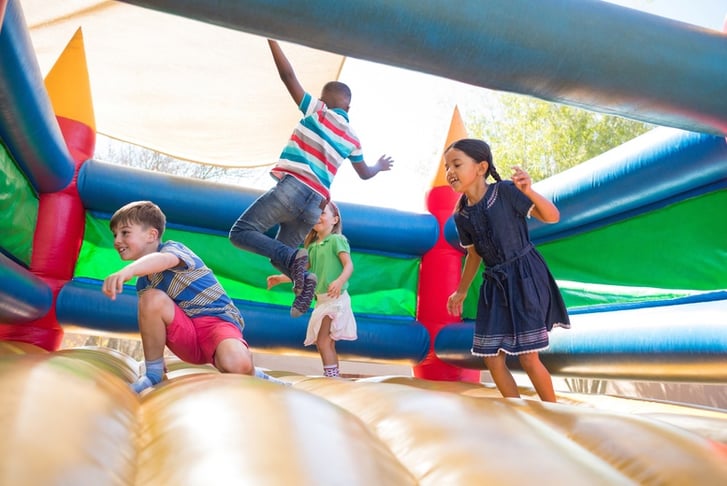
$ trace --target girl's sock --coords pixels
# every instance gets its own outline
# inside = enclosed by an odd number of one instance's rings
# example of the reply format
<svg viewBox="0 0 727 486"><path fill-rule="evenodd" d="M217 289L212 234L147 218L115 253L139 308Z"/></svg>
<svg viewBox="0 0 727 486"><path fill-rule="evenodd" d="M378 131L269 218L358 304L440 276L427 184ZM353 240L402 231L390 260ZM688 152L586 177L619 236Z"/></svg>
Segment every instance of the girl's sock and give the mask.
<svg viewBox="0 0 727 486"><path fill-rule="evenodd" d="M145 389L155 385L161 382L164 374L164 357L151 361L145 361L145 375L141 376L136 382L131 385L132 389L137 393L138 393Z"/></svg>
<svg viewBox="0 0 727 486"><path fill-rule="evenodd" d="M323 366L324 372L324 376L327 377L340 377L339 366L336 364L332 365L325 365Z"/></svg>

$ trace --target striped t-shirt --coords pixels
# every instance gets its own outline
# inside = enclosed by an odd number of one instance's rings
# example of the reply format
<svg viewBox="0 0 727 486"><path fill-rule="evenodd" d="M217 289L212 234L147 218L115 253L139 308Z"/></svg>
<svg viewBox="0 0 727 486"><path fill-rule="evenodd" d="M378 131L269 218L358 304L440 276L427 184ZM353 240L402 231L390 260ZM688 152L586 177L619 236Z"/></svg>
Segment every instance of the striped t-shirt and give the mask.
<svg viewBox="0 0 727 486"><path fill-rule="evenodd" d="M301 101L299 108L304 115L282 152L279 161L273 169L272 174L278 178L286 174L291 174L314 189L328 199L330 198L329 190L334 177L343 161L348 158L352 163L359 163L364 161L360 141L349 125L348 113L341 109L330 109L320 100L306 92Z"/></svg>
<svg viewBox="0 0 727 486"><path fill-rule="evenodd" d="M199 257L183 244L172 241L167 241L160 244L157 251L164 253L170 253L178 257L181 263L179 266L159 272L139 277L136 284L136 288L139 295L150 289L156 289L164 291L189 317L208 316L214 316L230 322L238 326L242 332L244 325L243 318L237 308L221 286L212 272Z"/></svg>

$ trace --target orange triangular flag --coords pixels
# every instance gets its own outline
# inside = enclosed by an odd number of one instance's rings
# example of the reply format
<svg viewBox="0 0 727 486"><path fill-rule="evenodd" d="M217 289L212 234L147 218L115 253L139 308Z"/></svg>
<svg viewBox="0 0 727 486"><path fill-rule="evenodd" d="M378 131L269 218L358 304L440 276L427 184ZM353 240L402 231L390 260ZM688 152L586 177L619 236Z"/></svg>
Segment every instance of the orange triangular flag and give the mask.
<svg viewBox="0 0 727 486"><path fill-rule="evenodd" d="M468 134L458 108L459 107L455 106L452 117L449 130L443 150L456 141L463 138L467 138ZM432 187L438 187L447 186L444 168L444 159L442 155L440 160L438 169L432 183Z"/></svg>
<svg viewBox="0 0 727 486"><path fill-rule="evenodd" d="M80 26L48 74L45 79L45 86L56 116L61 117L81 123L89 127L95 133L95 120L82 31Z"/></svg>

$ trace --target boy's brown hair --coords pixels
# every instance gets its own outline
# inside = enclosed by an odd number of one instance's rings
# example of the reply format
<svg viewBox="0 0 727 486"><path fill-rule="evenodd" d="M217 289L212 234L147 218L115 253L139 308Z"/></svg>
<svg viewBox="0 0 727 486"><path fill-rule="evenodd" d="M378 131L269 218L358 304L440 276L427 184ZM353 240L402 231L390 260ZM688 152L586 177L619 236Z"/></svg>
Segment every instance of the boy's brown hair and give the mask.
<svg viewBox="0 0 727 486"><path fill-rule="evenodd" d="M150 201L135 201L125 205L117 210L110 219L109 225L112 232L121 225L126 224L138 224L146 228L152 227L157 230L159 239L161 239L166 223L166 218L164 214L158 206Z"/></svg>

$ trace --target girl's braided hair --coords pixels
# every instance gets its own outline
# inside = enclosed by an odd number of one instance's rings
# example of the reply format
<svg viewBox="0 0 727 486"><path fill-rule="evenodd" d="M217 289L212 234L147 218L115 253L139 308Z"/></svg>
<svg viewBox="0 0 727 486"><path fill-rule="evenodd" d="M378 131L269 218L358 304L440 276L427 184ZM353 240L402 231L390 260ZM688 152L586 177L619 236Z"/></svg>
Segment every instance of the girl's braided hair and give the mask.
<svg viewBox="0 0 727 486"><path fill-rule="evenodd" d="M456 141L446 148L445 153L453 148L461 151L473 159L478 163L484 161L488 163L488 169L484 176L486 180L488 176L492 176L498 182L502 180L493 163L493 158L490 147L487 143L481 140L468 138ZM463 200L461 198L455 208L455 212L459 211L462 207Z"/></svg>
<svg viewBox="0 0 727 486"><path fill-rule="evenodd" d="M461 139L451 144L444 152L448 151L451 149L457 149L463 152L478 162L486 161L488 164L488 170L485 175L485 178L492 176L497 182L502 180L493 163L493 158L490 147L486 142L478 139L471 139Z"/></svg>

